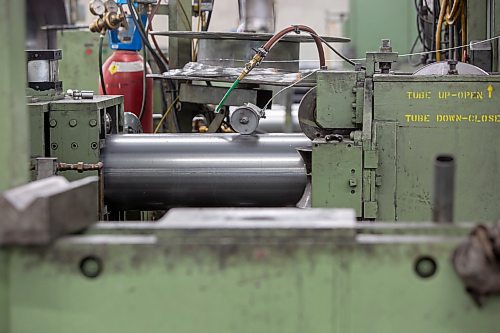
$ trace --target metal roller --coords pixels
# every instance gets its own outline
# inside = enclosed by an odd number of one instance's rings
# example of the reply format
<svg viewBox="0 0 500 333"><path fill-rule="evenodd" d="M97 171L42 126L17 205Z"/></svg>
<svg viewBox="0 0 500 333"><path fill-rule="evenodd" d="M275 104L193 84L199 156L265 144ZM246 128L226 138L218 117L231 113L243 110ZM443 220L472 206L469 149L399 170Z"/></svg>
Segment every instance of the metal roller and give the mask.
<svg viewBox="0 0 500 333"><path fill-rule="evenodd" d="M296 148L311 146L311 141L302 134L278 134L256 135L222 134L169 134L155 135L142 134L114 136L107 140L104 153L105 201L111 208L123 210L160 210L172 207L206 207L269 206L274 207L295 205L300 199L307 183L305 166Z"/></svg>

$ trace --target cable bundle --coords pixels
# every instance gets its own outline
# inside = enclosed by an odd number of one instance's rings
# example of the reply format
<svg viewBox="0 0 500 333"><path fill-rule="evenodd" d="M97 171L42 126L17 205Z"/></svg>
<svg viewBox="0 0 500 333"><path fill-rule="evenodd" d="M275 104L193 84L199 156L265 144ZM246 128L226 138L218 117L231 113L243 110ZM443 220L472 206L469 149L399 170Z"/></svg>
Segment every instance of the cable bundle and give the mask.
<svg viewBox="0 0 500 333"><path fill-rule="evenodd" d="M441 0L441 5L436 32L436 38L435 42L436 48L436 60L440 62L442 57L441 48L441 42L443 27L448 27L448 47L454 47L459 44L459 37L460 35L461 44L465 45L467 41L466 30L466 11L465 0ZM462 61L466 62L466 53L464 48L461 57Z"/></svg>

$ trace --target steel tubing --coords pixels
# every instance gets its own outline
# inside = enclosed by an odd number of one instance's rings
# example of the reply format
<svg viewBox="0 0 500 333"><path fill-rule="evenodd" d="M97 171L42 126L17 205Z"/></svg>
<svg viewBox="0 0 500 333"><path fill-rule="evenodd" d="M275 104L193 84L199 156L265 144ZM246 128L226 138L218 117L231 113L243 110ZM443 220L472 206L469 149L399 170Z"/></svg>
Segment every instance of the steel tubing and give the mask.
<svg viewBox="0 0 500 333"><path fill-rule="evenodd" d="M296 148L311 146L311 141L302 134L271 134L250 136L234 134L168 134L154 135L143 134L139 135L121 135L113 136L106 141L106 147L103 153L105 194L105 202L112 208L122 210L160 210L172 207L242 207L258 206L277 207L295 205L300 199L307 183L305 166Z"/></svg>
<svg viewBox="0 0 500 333"><path fill-rule="evenodd" d="M454 199L455 169L455 160L453 156L449 155L440 155L436 157L434 165L434 185L433 208L433 221L437 223L453 223Z"/></svg>

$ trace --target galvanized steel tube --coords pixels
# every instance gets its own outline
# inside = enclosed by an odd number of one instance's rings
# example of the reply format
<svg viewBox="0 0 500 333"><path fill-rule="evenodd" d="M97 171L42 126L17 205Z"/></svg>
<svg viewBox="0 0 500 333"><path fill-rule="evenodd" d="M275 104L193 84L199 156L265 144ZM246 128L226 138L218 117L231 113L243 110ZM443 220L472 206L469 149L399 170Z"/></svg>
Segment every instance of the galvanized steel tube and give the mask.
<svg viewBox="0 0 500 333"><path fill-rule="evenodd" d="M301 198L307 182L305 166L296 148L312 146L310 140L302 134L274 134L249 136L233 134L171 134L151 135L144 134L113 136L106 141L106 147L103 154L105 185L105 202L115 209L126 210L159 210L171 207L206 207L269 206L274 207L295 205Z"/></svg>

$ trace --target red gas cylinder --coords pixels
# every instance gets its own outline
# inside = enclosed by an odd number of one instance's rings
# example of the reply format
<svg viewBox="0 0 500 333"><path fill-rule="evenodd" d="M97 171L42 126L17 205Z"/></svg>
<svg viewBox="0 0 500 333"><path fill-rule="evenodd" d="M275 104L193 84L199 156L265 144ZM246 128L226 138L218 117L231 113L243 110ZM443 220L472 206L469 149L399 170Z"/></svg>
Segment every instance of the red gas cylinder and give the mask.
<svg viewBox="0 0 500 333"><path fill-rule="evenodd" d="M109 57L103 65L103 73L106 90L107 95L124 95L124 112L131 112L140 117L143 95L143 74L144 69L143 58L138 52L132 51L117 50ZM146 101L144 112L141 119L142 126L145 133L153 133L153 78L147 78ZM150 66L146 64L146 74L152 73ZM102 89L99 83L99 91L102 95Z"/></svg>

